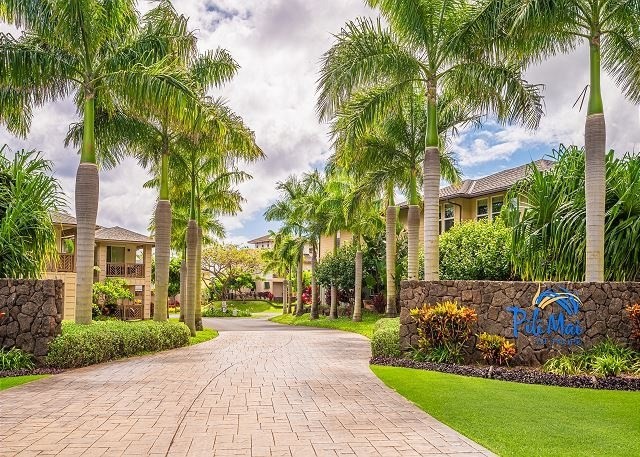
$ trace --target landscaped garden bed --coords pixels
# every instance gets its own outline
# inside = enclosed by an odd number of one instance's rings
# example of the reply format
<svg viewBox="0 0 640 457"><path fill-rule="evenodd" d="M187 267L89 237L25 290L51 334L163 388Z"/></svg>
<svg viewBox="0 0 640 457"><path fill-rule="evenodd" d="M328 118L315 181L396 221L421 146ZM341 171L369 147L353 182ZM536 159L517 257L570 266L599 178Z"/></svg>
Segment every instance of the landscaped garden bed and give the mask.
<svg viewBox="0 0 640 457"><path fill-rule="evenodd" d="M249 300L245 301L239 300L226 300L226 312L222 305L223 301L214 301L203 307L202 314L203 317L251 317L254 315L258 315L278 313L282 312L282 306L266 300Z"/></svg>
<svg viewBox="0 0 640 457"><path fill-rule="evenodd" d="M363 310L362 317L362 321L357 322L352 320L349 316L339 317L335 319L331 319L321 314L318 319L310 320L310 314L304 314L300 316L293 314L284 314L269 319L273 322L287 325L326 328L347 331L360 334L368 338L372 337L374 331L374 327L377 321L384 317L383 315L365 310Z"/></svg>

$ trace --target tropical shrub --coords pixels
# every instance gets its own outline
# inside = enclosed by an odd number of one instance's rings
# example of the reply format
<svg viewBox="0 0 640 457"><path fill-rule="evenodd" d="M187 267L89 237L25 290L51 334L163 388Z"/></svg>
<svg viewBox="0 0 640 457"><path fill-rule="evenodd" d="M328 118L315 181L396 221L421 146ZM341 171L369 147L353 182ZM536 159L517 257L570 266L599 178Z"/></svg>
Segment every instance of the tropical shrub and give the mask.
<svg viewBox="0 0 640 457"><path fill-rule="evenodd" d="M226 312L220 307L209 306L202 309L202 317L251 317L251 312L245 309L241 309L231 306L227 307Z"/></svg>
<svg viewBox="0 0 640 457"><path fill-rule="evenodd" d="M399 334L400 330L400 322L399 318L384 318L378 320L375 324L372 336L371 343L372 357L401 357L400 338Z"/></svg>
<svg viewBox="0 0 640 457"><path fill-rule="evenodd" d="M37 278L43 274L49 261L54 260L57 254L55 233L50 214L62 206L63 198L61 189L57 181L51 176L52 170L51 162L41 158L40 153L33 151L17 151L12 161L5 156L9 149L5 146L0 148L0 278Z"/></svg>
<svg viewBox="0 0 640 457"><path fill-rule="evenodd" d="M411 310L411 314L417 325L419 340L417 349L427 360L450 363L462 361L464 348L468 340L473 333L473 327L477 320L477 313L471 308L460 306L455 302L448 301L432 305L425 305L421 308Z"/></svg>
<svg viewBox="0 0 640 457"><path fill-rule="evenodd" d="M636 367L640 366L640 353L626 347L620 345L611 340L607 339L595 345L591 349L577 351L571 354L558 356L548 360L543 366L543 370L551 373L567 375L584 374L590 374L598 376L616 376L623 373L636 371Z"/></svg>
<svg viewBox="0 0 640 457"><path fill-rule="evenodd" d="M130 287L126 280L122 278L106 278L104 281L93 283L93 303L98 305L99 308L102 315L113 315L119 300L126 299L134 299L134 295L131 291Z"/></svg>
<svg viewBox="0 0 640 457"><path fill-rule="evenodd" d="M32 355L18 348L14 347L10 349L4 348L0 348L0 370L9 370L32 369L36 366L35 365Z"/></svg>
<svg viewBox="0 0 640 457"><path fill-rule="evenodd" d="M511 266L511 229L506 227L503 221L499 218L493 221L470 221L455 225L449 230L441 235L439 240L440 252L440 274L442 279L459 280L507 280L512 277Z"/></svg>
<svg viewBox="0 0 640 457"><path fill-rule="evenodd" d="M584 150L575 146L561 146L551 156L557 162L551 170L541 171L532 165L530 175L515 186L506 197L508 201L518 195L527 202L523 212L505 205L503 215L507 225L513 227L512 252L511 259L514 266L514 272L524 280L580 281L584 279L585 271L586 211L585 206ZM611 150L606 157L605 269L605 279L616 281L626 281L640 278L640 243L636 242L640 235L640 156L628 154L621 158L616 157Z"/></svg>
<svg viewBox="0 0 640 457"><path fill-rule="evenodd" d="M484 332L478 335L478 342L475 347L481 352L484 360L491 365L508 365L515 355L516 351L515 344L507 340L504 336L491 334Z"/></svg>
<svg viewBox="0 0 640 457"><path fill-rule="evenodd" d="M631 337L636 347L636 348L640 349L640 303L629 306L625 308L629 318L632 326Z"/></svg>
<svg viewBox="0 0 640 457"><path fill-rule="evenodd" d="M185 346L189 344L190 331L184 323L147 321L135 322L111 321L100 321L86 326L68 322L63 322L62 333L51 342L46 360L48 365L60 368L69 368L85 366L131 356Z"/></svg>

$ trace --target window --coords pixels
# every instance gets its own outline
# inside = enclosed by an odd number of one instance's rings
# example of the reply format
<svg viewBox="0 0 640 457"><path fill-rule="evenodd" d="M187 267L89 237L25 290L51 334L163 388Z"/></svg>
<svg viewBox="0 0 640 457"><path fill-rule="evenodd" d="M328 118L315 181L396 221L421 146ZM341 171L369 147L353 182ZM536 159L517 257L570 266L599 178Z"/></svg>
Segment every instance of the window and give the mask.
<svg viewBox="0 0 640 457"><path fill-rule="evenodd" d="M500 214L503 204L504 200L503 196L499 196L497 197L493 197L492 200L492 219L495 219L500 216Z"/></svg>
<svg viewBox="0 0 640 457"><path fill-rule="evenodd" d="M106 258L107 263L124 263L125 259L125 248L121 246L107 246L107 260Z"/></svg>
<svg viewBox="0 0 640 457"><path fill-rule="evenodd" d="M269 290L270 288L270 282L265 281L264 284L264 290Z"/></svg>
<svg viewBox="0 0 640 457"><path fill-rule="evenodd" d="M481 199L477 200L477 209L476 213L477 217L477 220L486 219L488 219L488 199L484 198L486 199Z"/></svg>
<svg viewBox="0 0 640 457"><path fill-rule="evenodd" d="M439 222L439 234L443 233L442 232L442 207L440 204L439 209L439 214L438 218Z"/></svg>
<svg viewBox="0 0 640 457"><path fill-rule="evenodd" d="M454 224L455 210L455 209L453 204L445 204L444 207L444 229L443 229L445 232L452 228Z"/></svg>

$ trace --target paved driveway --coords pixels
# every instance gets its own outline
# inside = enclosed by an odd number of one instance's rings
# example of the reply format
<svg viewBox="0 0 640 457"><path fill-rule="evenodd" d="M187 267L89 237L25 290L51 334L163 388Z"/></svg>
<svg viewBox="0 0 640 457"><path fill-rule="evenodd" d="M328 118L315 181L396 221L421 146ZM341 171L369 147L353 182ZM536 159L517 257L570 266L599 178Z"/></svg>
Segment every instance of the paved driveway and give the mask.
<svg viewBox="0 0 640 457"><path fill-rule="evenodd" d="M369 344L365 338L345 332L284 326L257 319L205 319L206 325L222 330L217 339L191 347L66 372L56 376L0 392L0 455L173 455L320 456L351 455L414 456L427 455L482 456L490 453L429 416L385 386L373 375L368 366Z"/></svg>

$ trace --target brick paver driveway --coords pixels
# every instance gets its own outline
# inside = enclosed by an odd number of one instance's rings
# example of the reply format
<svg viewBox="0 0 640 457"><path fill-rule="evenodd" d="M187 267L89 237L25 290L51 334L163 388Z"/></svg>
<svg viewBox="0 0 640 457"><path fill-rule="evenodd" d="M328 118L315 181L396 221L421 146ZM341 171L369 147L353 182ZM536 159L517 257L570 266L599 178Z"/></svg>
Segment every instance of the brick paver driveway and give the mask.
<svg viewBox="0 0 640 457"><path fill-rule="evenodd" d="M0 393L0 455L205 455L290 456L358 455L407 456L430 455L482 456L490 453L429 416L385 386L373 375L368 366L369 344L365 338L345 332L288 327L256 319L208 320L207 324L222 330L219 338L192 347L71 371Z"/></svg>

